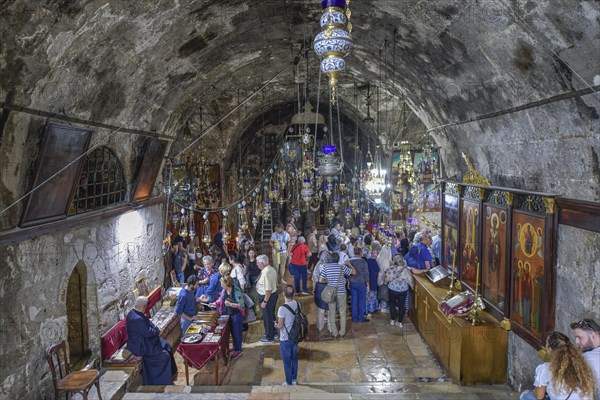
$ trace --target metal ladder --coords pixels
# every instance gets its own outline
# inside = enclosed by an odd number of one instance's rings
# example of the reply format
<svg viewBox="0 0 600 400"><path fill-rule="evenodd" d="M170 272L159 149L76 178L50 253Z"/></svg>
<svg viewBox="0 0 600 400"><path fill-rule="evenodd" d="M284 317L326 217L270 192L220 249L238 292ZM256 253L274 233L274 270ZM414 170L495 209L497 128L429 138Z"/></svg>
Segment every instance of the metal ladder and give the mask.
<svg viewBox="0 0 600 400"><path fill-rule="evenodd" d="M262 219L261 232L261 242L268 242L271 238L274 231L273 221L279 221L279 208L277 204L270 203L271 212L269 214L269 218L265 218L264 215Z"/></svg>
<svg viewBox="0 0 600 400"><path fill-rule="evenodd" d="M271 205L271 211L268 218L263 215L262 219L261 230L261 241L264 242L268 242L271 238L273 231L272 215L272 211L273 207Z"/></svg>

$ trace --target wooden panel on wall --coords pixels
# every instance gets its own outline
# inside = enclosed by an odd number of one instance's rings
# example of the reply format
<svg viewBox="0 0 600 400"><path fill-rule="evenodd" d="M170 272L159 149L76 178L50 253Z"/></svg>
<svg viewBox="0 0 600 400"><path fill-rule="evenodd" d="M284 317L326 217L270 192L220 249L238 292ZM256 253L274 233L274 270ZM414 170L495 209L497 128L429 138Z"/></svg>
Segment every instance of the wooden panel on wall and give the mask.
<svg viewBox="0 0 600 400"><path fill-rule="evenodd" d="M557 205L559 209L559 224L562 224L592 231L600 233L600 203L566 198L557 199Z"/></svg>
<svg viewBox="0 0 600 400"><path fill-rule="evenodd" d="M72 126L49 123L38 158L33 182L30 190L35 189L27 199L20 226L25 227L58 220L66 218L68 210L72 200L74 192L79 182L82 163L85 157L81 157L89 147L92 131ZM52 176L64 168L64 170L53 177Z"/></svg>
<svg viewBox="0 0 600 400"><path fill-rule="evenodd" d="M481 234L480 229L481 225L480 206L478 202L470 200L463 200L462 205L460 227L460 247L461 251L460 266L460 276L462 281L470 288L474 290L476 281L477 269L480 263Z"/></svg>
<svg viewBox="0 0 600 400"><path fill-rule="evenodd" d="M444 258L444 265L452 264L450 260L452 237L457 225L459 238L457 259L460 279L464 287L474 291L478 265L480 269L479 291L488 307L488 311L497 319L509 319L514 332L538 350L543 345L546 335L554 328L556 235L558 219L556 211L557 197L551 194L527 192L522 190L449 182L444 182L444 202L442 223ZM448 217L453 213L451 203L455 197L459 200L458 225ZM592 205L588 204L583 211L591 214ZM569 218L566 212L562 218Z"/></svg>
<svg viewBox="0 0 600 400"><path fill-rule="evenodd" d="M137 176L134 194L132 197L132 202L139 202L147 200L150 196L153 187L162 164L164 155L168 146L168 142L155 139L147 139L145 146L143 159Z"/></svg>
<svg viewBox="0 0 600 400"><path fill-rule="evenodd" d="M481 268L482 284L482 294L484 299L488 300L489 304L501 312L505 312L506 299L508 291L506 287L507 267L507 245L508 241L507 237L508 233L507 225L508 221L508 211L506 207L501 207L485 204L483 207L483 247Z"/></svg>

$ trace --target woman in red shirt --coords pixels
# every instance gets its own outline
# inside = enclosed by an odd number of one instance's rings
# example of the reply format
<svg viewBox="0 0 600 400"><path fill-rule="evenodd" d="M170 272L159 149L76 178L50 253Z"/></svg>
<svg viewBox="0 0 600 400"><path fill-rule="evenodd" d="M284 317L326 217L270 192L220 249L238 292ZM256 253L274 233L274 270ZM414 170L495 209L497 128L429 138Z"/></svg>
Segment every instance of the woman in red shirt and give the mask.
<svg viewBox="0 0 600 400"><path fill-rule="evenodd" d="M290 272L294 277L294 284L296 293L300 293L305 295L309 295L307 288L307 257L310 257L312 254L305 243L306 241L303 236L299 236L297 242L290 248L291 259L290 266ZM302 277L302 292L300 292L300 280Z"/></svg>

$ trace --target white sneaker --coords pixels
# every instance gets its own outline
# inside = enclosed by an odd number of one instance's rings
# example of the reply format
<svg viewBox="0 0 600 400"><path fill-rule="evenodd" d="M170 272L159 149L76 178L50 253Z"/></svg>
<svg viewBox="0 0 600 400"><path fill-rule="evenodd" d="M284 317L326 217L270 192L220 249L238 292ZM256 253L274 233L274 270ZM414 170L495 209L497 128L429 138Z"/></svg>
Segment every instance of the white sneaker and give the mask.
<svg viewBox="0 0 600 400"><path fill-rule="evenodd" d="M297 385L297 381L295 380L293 380L292 383L293 386L296 386Z"/></svg>
<svg viewBox="0 0 600 400"><path fill-rule="evenodd" d="M396 326L397 326L402 329L403 328L403 324L402 323L398 321L397 323L396 321Z"/></svg>
<svg viewBox="0 0 600 400"><path fill-rule="evenodd" d="M394 320L390 320L390 325L394 326L396 324Z"/></svg>

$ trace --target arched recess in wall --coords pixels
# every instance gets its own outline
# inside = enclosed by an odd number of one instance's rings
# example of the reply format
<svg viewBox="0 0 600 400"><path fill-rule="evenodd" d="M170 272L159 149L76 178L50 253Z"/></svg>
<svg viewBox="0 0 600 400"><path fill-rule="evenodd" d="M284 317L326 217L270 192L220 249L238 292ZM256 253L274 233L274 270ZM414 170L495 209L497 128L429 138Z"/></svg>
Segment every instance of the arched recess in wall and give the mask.
<svg viewBox="0 0 600 400"><path fill-rule="evenodd" d="M74 369L78 369L84 362L91 353L89 343L88 303L88 284L87 269L84 261L79 261L73 269L71 273L68 281L66 302L67 324L68 329L67 334L70 362Z"/></svg>
<svg viewBox="0 0 600 400"><path fill-rule="evenodd" d="M79 260L71 271L66 282L67 288L65 301L67 321L67 338L71 362L74 369L83 367L91 356L100 354L100 349L99 314L98 308L97 285L96 277L92 267L88 266L83 260Z"/></svg>

